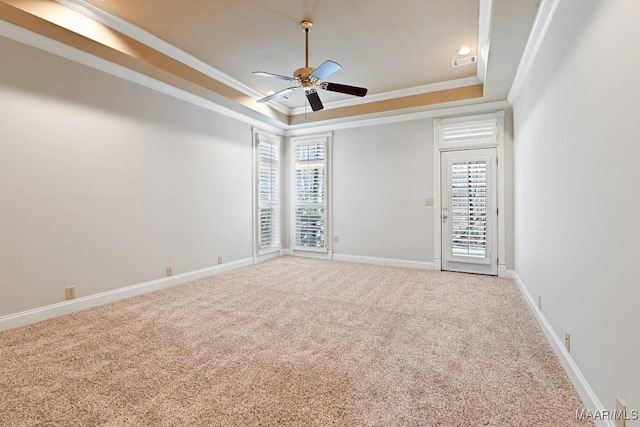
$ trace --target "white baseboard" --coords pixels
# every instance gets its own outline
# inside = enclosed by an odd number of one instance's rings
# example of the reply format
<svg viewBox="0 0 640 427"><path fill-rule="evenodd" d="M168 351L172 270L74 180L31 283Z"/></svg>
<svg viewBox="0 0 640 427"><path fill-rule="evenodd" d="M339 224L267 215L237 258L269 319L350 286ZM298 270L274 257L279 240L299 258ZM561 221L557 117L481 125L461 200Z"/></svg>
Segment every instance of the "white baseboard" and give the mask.
<svg viewBox="0 0 640 427"><path fill-rule="evenodd" d="M282 250L276 250L271 252L254 256L254 260L253 258L254 264L259 263L271 260L279 257L282 256L281 251Z"/></svg>
<svg viewBox="0 0 640 427"><path fill-rule="evenodd" d="M352 255L338 254L333 253L333 260L340 261L388 266L409 268L430 270L434 270L434 264L431 262L415 261L411 260L393 259L372 257Z"/></svg>
<svg viewBox="0 0 640 427"><path fill-rule="evenodd" d="M126 298L177 285L189 281L213 275L253 264L253 258L248 258L203 269L142 283L76 299L46 306L0 317L0 331L6 330L45 320L55 317L94 307Z"/></svg>
<svg viewBox="0 0 640 427"><path fill-rule="evenodd" d="M287 250L289 251L283 255L289 255L297 257L309 258L316 259L331 260L333 255L329 252L311 251L297 250L293 250Z"/></svg>
<svg viewBox="0 0 640 427"><path fill-rule="evenodd" d="M527 289L519 275L514 271L510 271L509 274L516 283L539 324L547 339L576 390L587 410L593 413L602 413L606 410L571 356L567 351L562 340L557 335L538 306L534 299ZM615 427L614 421L597 419L593 421L597 427Z"/></svg>

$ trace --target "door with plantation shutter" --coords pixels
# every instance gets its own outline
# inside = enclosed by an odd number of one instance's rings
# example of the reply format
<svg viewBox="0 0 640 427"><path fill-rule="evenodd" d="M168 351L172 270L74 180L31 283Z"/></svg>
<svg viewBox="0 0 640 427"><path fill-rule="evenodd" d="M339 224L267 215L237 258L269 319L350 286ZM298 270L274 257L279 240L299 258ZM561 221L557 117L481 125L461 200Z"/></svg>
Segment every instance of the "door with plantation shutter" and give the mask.
<svg viewBox="0 0 640 427"><path fill-rule="evenodd" d="M469 150L443 152L441 157L442 191L441 219L442 223L442 269L446 270L497 275L497 206L495 202L496 186L496 149L475 149Z"/></svg>

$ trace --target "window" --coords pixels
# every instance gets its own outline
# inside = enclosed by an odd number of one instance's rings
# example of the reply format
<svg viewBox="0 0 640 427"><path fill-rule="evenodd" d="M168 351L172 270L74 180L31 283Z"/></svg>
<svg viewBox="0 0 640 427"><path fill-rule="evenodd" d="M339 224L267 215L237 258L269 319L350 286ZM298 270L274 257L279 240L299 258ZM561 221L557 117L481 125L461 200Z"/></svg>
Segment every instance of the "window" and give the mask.
<svg viewBox="0 0 640 427"><path fill-rule="evenodd" d="M328 165L330 136L299 139L292 138L293 168L293 248L297 250L318 251L327 252L327 240L329 226L328 203Z"/></svg>
<svg viewBox="0 0 640 427"><path fill-rule="evenodd" d="M440 150L468 148L477 148L485 146L498 146L498 118L494 114L490 115L477 116L473 118L462 117L456 118L436 120L437 136Z"/></svg>
<svg viewBox="0 0 640 427"><path fill-rule="evenodd" d="M445 144L450 144L458 142L463 142L472 141L476 143L481 142L488 142L492 143L495 141L496 129L495 120L490 121L482 121L459 124L452 124L442 127L442 142Z"/></svg>
<svg viewBox="0 0 640 427"><path fill-rule="evenodd" d="M257 238L258 252L263 253L279 249L281 248L280 237L280 138L256 132L257 158Z"/></svg>

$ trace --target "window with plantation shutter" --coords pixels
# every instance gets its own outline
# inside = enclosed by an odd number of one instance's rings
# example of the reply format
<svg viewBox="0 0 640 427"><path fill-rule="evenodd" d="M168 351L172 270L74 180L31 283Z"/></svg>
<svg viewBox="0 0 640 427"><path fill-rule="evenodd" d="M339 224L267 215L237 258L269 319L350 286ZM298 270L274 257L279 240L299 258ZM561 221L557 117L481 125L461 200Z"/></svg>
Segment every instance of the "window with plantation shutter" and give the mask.
<svg viewBox="0 0 640 427"><path fill-rule="evenodd" d="M258 161L258 240L259 252L264 252L281 248L280 247L280 143L278 138L266 136L259 134L257 147Z"/></svg>
<svg viewBox="0 0 640 427"><path fill-rule="evenodd" d="M488 140L492 141L496 139L494 136L496 132L495 128L495 124L493 121L489 122L484 121L482 122L475 122L458 125L452 125L443 127L442 139L445 144L454 142L465 141L477 141Z"/></svg>
<svg viewBox="0 0 640 427"><path fill-rule="evenodd" d="M494 116L475 120L470 120L465 118L443 119L439 121L439 144L441 149L470 148L484 146L497 146L498 130L497 120Z"/></svg>
<svg viewBox="0 0 640 427"><path fill-rule="evenodd" d="M328 220L327 219L327 165L328 159L326 138L306 140L293 143L293 206L293 227L294 249L300 250L325 251Z"/></svg>

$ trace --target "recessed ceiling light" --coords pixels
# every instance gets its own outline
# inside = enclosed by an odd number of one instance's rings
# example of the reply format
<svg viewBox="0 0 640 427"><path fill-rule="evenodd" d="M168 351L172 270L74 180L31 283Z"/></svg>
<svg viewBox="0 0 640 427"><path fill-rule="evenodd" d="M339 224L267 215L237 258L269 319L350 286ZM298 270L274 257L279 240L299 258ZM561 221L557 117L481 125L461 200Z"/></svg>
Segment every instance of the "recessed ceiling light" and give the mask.
<svg viewBox="0 0 640 427"><path fill-rule="evenodd" d="M472 52L472 48L468 46L463 46L459 48L457 52L458 55L463 56L468 54Z"/></svg>

